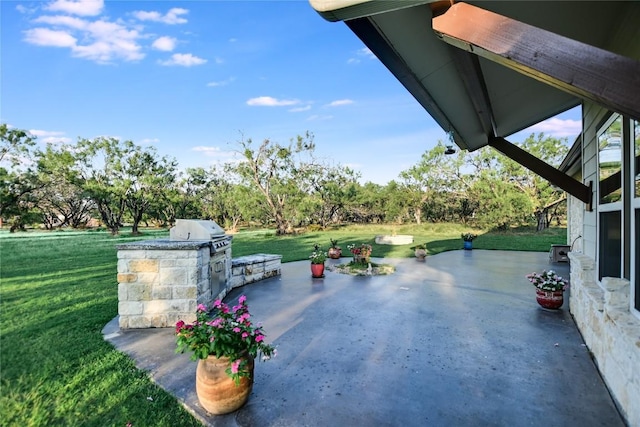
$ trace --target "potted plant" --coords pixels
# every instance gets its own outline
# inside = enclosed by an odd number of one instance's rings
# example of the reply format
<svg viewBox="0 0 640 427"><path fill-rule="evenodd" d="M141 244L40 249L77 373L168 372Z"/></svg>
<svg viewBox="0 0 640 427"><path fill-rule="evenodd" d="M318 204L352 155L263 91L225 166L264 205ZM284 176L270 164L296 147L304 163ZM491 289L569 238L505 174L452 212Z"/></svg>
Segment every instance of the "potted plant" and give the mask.
<svg viewBox="0 0 640 427"><path fill-rule="evenodd" d="M418 260L425 260L427 254L427 250L426 244L419 244L417 245L412 247L413 250L415 255Z"/></svg>
<svg viewBox="0 0 640 427"><path fill-rule="evenodd" d="M569 285L568 281L560 276L552 270L547 271L545 270L540 274L536 272L526 275L527 279L536 287L536 300L543 308L552 309L559 309L563 304L563 294Z"/></svg>
<svg viewBox="0 0 640 427"><path fill-rule="evenodd" d="M464 244L464 249L467 250L472 250L472 242L477 236L477 235L470 232L466 232L461 234Z"/></svg>
<svg viewBox="0 0 640 427"><path fill-rule="evenodd" d="M231 308L220 300L215 300L211 314L205 305L199 303L196 313L196 319L191 325L181 320L176 323L177 352L183 353L187 350L192 351L191 360L198 360L196 372L196 392L202 407L212 414L223 414L235 411L247 402L253 383L254 358L261 354L264 361L276 355L275 347L264 342L265 336L261 325L254 327L251 322L249 310L246 304L246 296L242 295L238 300L238 304Z"/></svg>
<svg viewBox="0 0 640 427"><path fill-rule="evenodd" d="M365 264L365 265L369 263L372 250L372 246L364 243L358 246L351 244L347 246L353 256L353 263Z"/></svg>
<svg viewBox="0 0 640 427"><path fill-rule="evenodd" d="M341 249L338 245L338 244L337 240L331 239L330 238L331 246L328 251L328 256L332 259L339 259L341 256Z"/></svg>
<svg viewBox="0 0 640 427"><path fill-rule="evenodd" d="M328 255L321 249L319 245L316 244L313 251L309 257L311 261L311 267L312 277L317 278L324 277L324 270L325 266L324 263Z"/></svg>

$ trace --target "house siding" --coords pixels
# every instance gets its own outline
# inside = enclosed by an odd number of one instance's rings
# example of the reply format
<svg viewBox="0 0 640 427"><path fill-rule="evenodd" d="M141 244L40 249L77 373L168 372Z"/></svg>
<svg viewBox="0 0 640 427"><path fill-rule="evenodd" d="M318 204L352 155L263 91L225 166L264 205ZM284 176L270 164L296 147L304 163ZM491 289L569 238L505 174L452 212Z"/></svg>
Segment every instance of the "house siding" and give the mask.
<svg viewBox="0 0 640 427"><path fill-rule="evenodd" d="M593 211L587 211L584 204L572 198L569 208L570 235L573 239L579 229L582 234L582 246L575 246L570 254L571 270L570 310L599 369L611 393L630 426L640 426L640 373L640 320L631 312L630 297L630 282L622 278L605 278L598 280L598 162L598 152L597 131L609 115L609 112L593 103L584 103L583 108L582 180L586 184L593 182Z"/></svg>

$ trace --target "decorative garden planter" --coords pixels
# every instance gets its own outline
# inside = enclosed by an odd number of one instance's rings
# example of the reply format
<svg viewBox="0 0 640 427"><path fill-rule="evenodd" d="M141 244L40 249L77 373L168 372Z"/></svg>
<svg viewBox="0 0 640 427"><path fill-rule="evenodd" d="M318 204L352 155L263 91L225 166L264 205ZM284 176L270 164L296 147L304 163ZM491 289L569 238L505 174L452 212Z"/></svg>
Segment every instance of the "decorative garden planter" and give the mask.
<svg viewBox="0 0 640 427"><path fill-rule="evenodd" d="M331 247L333 248L329 248L328 252L328 256L332 259L339 259L341 256L341 249L339 248L335 248Z"/></svg>
<svg viewBox="0 0 640 427"><path fill-rule="evenodd" d="M325 265L323 264L311 264L311 269L312 277L315 278L320 278L324 277L324 273Z"/></svg>
<svg viewBox="0 0 640 427"><path fill-rule="evenodd" d="M239 384L237 386L233 379L226 374L226 369L230 367L231 360L226 357L218 358L214 356L210 356L205 359L199 359L196 371L196 392L201 406L207 411L212 414L218 415L230 413L242 407L247 401L253 387L254 361L252 357L248 357L248 368L250 373L249 377L242 377Z"/></svg>
<svg viewBox="0 0 640 427"><path fill-rule="evenodd" d="M467 250L472 250L472 241L463 241L464 245L464 249Z"/></svg>
<svg viewBox="0 0 640 427"><path fill-rule="evenodd" d="M559 309L563 304L563 295L564 291L546 291L536 288L536 299L540 306L547 309Z"/></svg>

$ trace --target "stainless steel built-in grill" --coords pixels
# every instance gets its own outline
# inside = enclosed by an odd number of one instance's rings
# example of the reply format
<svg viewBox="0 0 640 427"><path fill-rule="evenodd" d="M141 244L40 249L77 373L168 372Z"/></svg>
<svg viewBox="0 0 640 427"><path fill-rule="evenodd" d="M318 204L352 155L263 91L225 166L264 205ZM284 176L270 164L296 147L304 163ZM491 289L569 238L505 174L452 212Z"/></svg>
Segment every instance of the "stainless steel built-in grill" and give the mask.
<svg viewBox="0 0 640 427"><path fill-rule="evenodd" d="M231 246L232 236L226 235L223 229L214 221L177 219L175 226L170 229L170 240L175 241L208 241L210 250L209 273L209 282L199 282L198 287L198 294L215 296L225 289L228 280L230 280L231 272Z"/></svg>

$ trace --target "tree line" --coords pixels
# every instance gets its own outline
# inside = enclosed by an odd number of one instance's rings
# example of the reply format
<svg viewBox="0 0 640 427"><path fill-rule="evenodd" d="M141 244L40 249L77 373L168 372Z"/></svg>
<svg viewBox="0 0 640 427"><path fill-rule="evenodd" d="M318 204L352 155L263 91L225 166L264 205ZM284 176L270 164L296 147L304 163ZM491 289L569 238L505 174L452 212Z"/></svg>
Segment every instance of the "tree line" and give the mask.
<svg viewBox="0 0 640 427"><path fill-rule="evenodd" d="M279 234L290 233L299 228L324 228L334 224L353 223L383 223L460 222L483 228L504 228L537 223L540 229L546 227L554 216L561 217L563 193L536 175L489 147L473 152L460 151L448 156L441 140L433 149L425 151L415 164L385 185L359 182L360 175L349 167L316 157L314 139L311 133L300 135L283 144L268 139L258 143L243 137L234 144L238 160L206 169L201 167L180 169L175 159L159 155L154 147L107 137L89 139L79 138L76 143L38 145L36 138L27 131L1 124L0 129L0 220L8 223L12 231L39 224L48 229L59 227L81 228L98 222L115 235L124 224L131 224L134 235L141 224L171 226L177 218L212 219L227 229L234 229L241 225L273 226ZM531 134L520 146L550 164L558 165L567 153L567 140Z"/></svg>

